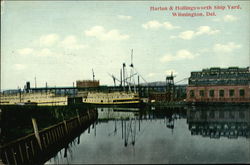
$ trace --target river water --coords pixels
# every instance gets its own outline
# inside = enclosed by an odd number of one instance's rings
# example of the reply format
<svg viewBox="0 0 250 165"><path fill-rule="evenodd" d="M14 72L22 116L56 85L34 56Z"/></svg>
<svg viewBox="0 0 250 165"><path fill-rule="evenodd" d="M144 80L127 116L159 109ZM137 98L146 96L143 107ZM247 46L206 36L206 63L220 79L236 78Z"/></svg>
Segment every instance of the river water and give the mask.
<svg viewBox="0 0 250 165"><path fill-rule="evenodd" d="M46 162L46 164L61 164L106 163L110 164L115 163L126 163L130 164L139 163L151 163L149 164L163 163L250 163L250 110L246 107L189 107L172 109L168 108L160 108L152 107L148 109L126 108L98 108L98 121L92 125L78 137L77 137L56 155Z"/></svg>

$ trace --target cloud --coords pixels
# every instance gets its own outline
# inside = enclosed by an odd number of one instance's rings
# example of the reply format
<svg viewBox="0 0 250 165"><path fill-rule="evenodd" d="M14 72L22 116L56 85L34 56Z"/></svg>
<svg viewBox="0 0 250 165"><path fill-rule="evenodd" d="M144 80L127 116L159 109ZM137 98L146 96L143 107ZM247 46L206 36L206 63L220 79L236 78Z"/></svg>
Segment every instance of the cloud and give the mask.
<svg viewBox="0 0 250 165"><path fill-rule="evenodd" d="M155 29L164 28L170 30L180 28L179 26L175 26L170 23L171 22L166 22L160 23L159 21L154 20L150 21L149 21L141 26L145 29Z"/></svg>
<svg viewBox="0 0 250 165"><path fill-rule="evenodd" d="M230 42L226 44L215 44L213 47L214 52L219 53L229 53L236 49L242 48L241 47L241 45L237 44L234 43L234 42Z"/></svg>
<svg viewBox="0 0 250 165"><path fill-rule="evenodd" d="M85 34L86 36L95 37L100 40L125 40L129 38L129 35L123 34L120 33L117 29L113 29L109 31L104 28L105 27L99 26L95 26L90 29L85 31Z"/></svg>
<svg viewBox="0 0 250 165"><path fill-rule="evenodd" d="M186 40L189 40L193 38L195 34L195 32L193 31L184 31L186 32L182 32L179 34L179 38Z"/></svg>
<svg viewBox="0 0 250 165"><path fill-rule="evenodd" d="M18 54L23 55L28 55L32 53L33 51L33 49L31 48L25 48L17 50Z"/></svg>
<svg viewBox="0 0 250 165"><path fill-rule="evenodd" d="M117 17L122 20L131 20L132 18L132 16L118 15Z"/></svg>
<svg viewBox="0 0 250 165"><path fill-rule="evenodd" d="M167 75L172 75L170 74L176 75L179 73L172 69L169 70L166 70L165 73Z"/></svg>
<svg viewBox="0 0 250 165"><path fill-rule="evenodd" d="M186 40L190 40L197 36L204 35L204 34L209 35L213 35L219 33L220 31L216 29L212 29L211 27L207 26L202 26L198 27L196 31L189 30L187 31L182 32L177 36L173 36L169 37L172 39L179 38Z"/></svg>
<svg viewBox="0 0 250 165"><path fill-rule="evenodd" d="M70 35L66 37L65 37L63 41L61 41L60 46L68 49L82 49L87 47L87 45L82 44L78 44L78 42L75 36L71 35Z"/></svg>
<svg viewBox="0 0 250 165"><path fill-rule="evenodd" d="M147 76L148 77L154 77L159 73L155 73L151 72L152 73L148 73Z"/></svg>
<svg viewBox="0 0 250 165"><path fill-rule="evenodd" d="M216 18L212 19L212 21L217 22L223 21L226 22L233 22L238 20L238 17L231 15L226 15L220 18Z"/></svg>
<svg viewBox="0 0 250 165"><path fill-rule="evenodd" d="M56 34L47 34L49 35L44 35L40 37L39 42L41 46L46 46L47 47L48 46L52 46L59 41L59 36Z"/></svg>
<svg viewBox="0 0 250 165"><path fill-rule="evenodd" d="M185 49L183 49L178 51L177 51L175 55L169 54L164 55L161 59L160 57L160 61L163 62L167 62L181 60L188 59L192 59L199 54L196 55L192 54L192 53Z"/></svg>
<svg viewBox="0 0 250 165"><path fill-rule="evenodd" d="M232 22L237 20L239 19L235 16L231 15L226 15L223 17L223 21L226 22Z"/></svg>
<svg viewBox="0 0 250 165"><path fill-rule="evenodd" d="M27 66L23 64L14 64L13 67L15 70L23 70L27 68Z"/></svg>
<svg viewBox="0 0 250 165"><path fill-rule="evenodd" d="M50 56L53 57L61 55L56 53L55 53L50 50L51 49L45 48L41 50L36 53L37 56L46 57Z"/></svg>

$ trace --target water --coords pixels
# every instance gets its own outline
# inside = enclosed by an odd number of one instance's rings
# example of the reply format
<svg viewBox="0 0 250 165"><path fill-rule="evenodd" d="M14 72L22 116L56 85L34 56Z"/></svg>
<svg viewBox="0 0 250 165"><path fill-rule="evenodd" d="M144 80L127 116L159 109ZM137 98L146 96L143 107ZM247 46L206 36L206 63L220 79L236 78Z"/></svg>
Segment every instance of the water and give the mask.
<svg viewBox="0 0 250 165"><path fill-rule="evenodd" d="M55 156L46 162L46 164L62 164L97 163L127 163L131 164L138 163L149 163L153 164L158 163L250 163L250 110L246 107L217 108L209 107L199 108L195 107L190 108L170 109L164 108L160 109L156 108L152 110L126 109L98 108L99 120L67 146L69 147L63 149Z"/></svg>

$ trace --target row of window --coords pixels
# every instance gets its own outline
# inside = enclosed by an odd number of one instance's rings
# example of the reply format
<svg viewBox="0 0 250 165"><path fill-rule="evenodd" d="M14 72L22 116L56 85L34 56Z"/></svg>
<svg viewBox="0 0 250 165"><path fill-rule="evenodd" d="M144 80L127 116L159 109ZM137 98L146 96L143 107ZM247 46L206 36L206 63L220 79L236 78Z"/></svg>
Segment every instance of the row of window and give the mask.
<svg viewBox="0 0 250 165"><path fill-rule="evenodd" d="M219 89L219 97L224 97L225 95L225 90L221 89L220 91ZM231 97L235 96L235 91L234 89L230 89L229 92L229 96ZM239 92L239 96L243 96L241 97L245 96L245 91L244 89L240 89ZM209 91L209 95L210 97L214 97L215 93L216 92L212 89L210 90ZM199 96L204 97L205 95L205 90L199 90ZM195 93L194 90L190 90L190 97L195 97Z"/></svg>

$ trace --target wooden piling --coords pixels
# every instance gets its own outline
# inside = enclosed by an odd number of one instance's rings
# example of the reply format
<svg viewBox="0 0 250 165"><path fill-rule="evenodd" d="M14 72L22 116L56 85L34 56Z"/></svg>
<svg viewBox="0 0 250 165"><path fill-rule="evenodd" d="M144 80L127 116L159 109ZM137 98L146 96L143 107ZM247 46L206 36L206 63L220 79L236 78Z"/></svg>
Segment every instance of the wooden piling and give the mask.
<svg viewBox="0 0 250 165"><path fill-rule="evenodd" d="M65 126L65 130L67 134L68 132L68 130L67 123L64 119L63 122Z"/></svg>
<svg viewBox="0 0 250 165"><path fill-rule="evenodd" d="M38 142L40 149L42 150L41 140L39 134L38 127L36 121L36 119L34 118L32 118L32 122L35 135L36 138Z"/></svg>
<svg viewBox="0 0 250 165"><path fill-rule="evenodd" d="M52 148L58 145L59 146L64 137L70 136L75 133L82 128L81 125L89 125L89 133L91 128L90 122L97 117L92 111L88 111L83 117L79 115L72 119L62 122L50 127L43 130L39 132L36 120L32 117L32 122L34 133L18 139L5 145L0 147L2 154L2 158L4 163L11 164L30 164L35 163L32 161L36 161L41 158L39 156L42 154L46 154ZM96 131L95 122L92 126ZM78 143L80 142L80 138L78 138Z"/></svg>
<svg viewBox="0 0 250 165"><path fill-rule="evenodd" d="M25 147L27 159L29 162L30 158L28 149L29 147L27 145L26 141L25 143Z"/></svg>
<svg viewBox="0 0 250 165"><path fill-rule="evenodd" d="M7 164L10 164L8 156L6 150L5 152L5 156Z"/></svg>
<svg viewBox="0 0 250 165"><path fill-rule="evenodd" d="M31 143L31 147L33 156L35 155L33 143L32 139L30 142Z"/></svg>
<svg viewBox="0 0 250 165"><path fill-rule="evenodd" d="M21 148L20 143L19 145L19 149L21 160L21 162L22 164L24 160Z"/></svg>
<svg viewBox="0 0 250 165"><path fill-rule="evenodd" d="M17 165L16 154L13 150L13 147L11 150L14 161L15 165Z"/></svg>

